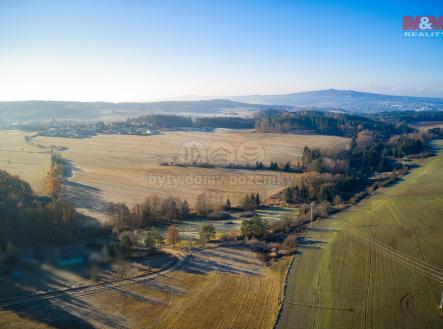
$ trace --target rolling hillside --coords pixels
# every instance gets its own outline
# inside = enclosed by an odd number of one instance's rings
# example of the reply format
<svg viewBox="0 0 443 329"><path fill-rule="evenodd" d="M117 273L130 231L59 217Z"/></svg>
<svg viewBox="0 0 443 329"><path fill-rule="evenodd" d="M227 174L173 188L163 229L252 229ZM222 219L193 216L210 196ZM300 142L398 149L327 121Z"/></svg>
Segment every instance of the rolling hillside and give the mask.
<svg viewBox="0 0 443 329"><path fill-rule="evenodd" d="M303 241L300 254L296 258L290 272L283 311L278 328L400 328L441 328L443 324L443 312L437 308L443 288L443 251L441 247L443 234L442 216L443 210L443 152L438 157L426 160L423 166L408 176L399 185L378 191L375 195L354 208L333 218L317 222Z"/></svg>
<svg viewBox="0 0 443 329"><path fill-rule="evenodd" d="M153 113L190 114L202 115L243 114L267 109L282 110L293 110L294 108L309 109L336 110L347 112L374 112L400 110L443 110L443 98L433 98L385 95L347 90L340 90L331 89L278 95L259 95L226 97L222 99L171 101L135 103L48 101L22 101L0 102L0 122L27 121L47 121L52 119L63 120L124 120L129 117L135 117Z"/></svg>
<svg viewBox="0 0 443 329"><path fill-rule="evenodd" d="M54 119L61 120L123 120L129 117L134 117L154 113L189 114L201 114L218 115L231 112L239 113L267 109L288 109L288 106L276 106L249 104L227 100L215 99L213 100L189 101L173 101L138 103L120 103L98 102L80 102L58 101L24 101L0 102L0 122L3 121L9 122L14 121L46 121Z"/></svg>
<svg viewBox="0 0 443 329"><path fill-rule="evenodd" d="M256 95L233 97L228 98L235 101L259 104L288 105L288 106L303 107L335 108L345 111L372 111L370 112L393 110L410 110L433 109L443 110L443 98L434 98L386 95L380 94L361 92L350 90L342 90L331 89L327 90L323 90L277 95Z"/></svg>

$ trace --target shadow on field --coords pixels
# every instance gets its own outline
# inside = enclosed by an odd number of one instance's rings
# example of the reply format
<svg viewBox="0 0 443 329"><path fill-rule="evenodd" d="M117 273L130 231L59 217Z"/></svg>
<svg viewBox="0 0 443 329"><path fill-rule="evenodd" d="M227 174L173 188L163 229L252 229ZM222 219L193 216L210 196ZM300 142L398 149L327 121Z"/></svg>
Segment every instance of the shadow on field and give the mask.
<svg viewBox="0 0 443 329"><path fill-rule="evenodd" d="M101 195L102 190L98 188L86 185L76 182L68 181L64 181L64 196L73 203L75 207L80 208L84 208L93 211L102 212L106 212L107 208L107 204Z"/></svg>
<svg viewBox="0 0 443 329"><path fill-rule="evenodd" d="M76 167L74 166L72 160L67 159L63 159L64 168L63 177L66 178L70 178L73 176L73 172L76 172L81 171Z"/></svg>
<svg viewBox="0 0 443 329"><path fill-rule="evenodd" d="M343 230L338 228L332 227L325 227L313 226L309 228L309 231L316 232L333 232L339 231Z"/></svg>
<svg viewBox="0 0 443 329"><path fill-rule="evenodd" d="M314 240L309 238L303 237L298 237L297 240L299 249L300 248L301 248L322 249L322 244L326 243L325 241L321 240Z"/></svg>
<svg viewBox="0 0 443 329"><path fill-rule="evenodd" d="M225 245L213 248L201 249L195 249L182 268L183 271L195 274L206 274L214 271L235 274L256 275L260 275L260 263L251 249L240 245L230 246Z"/></svg>
<svg viewBox="0 0 443 329"><path fill-rule="evenodd" d="M159 280L150 280L141 284L143 285L161 292L169 294L178 296L182 296L186 294L186 291L183 289L173 285L169 283L162 282ZM163 276L169 280L173 280L173 278L167 276Z"/></svg>
<svg viewBox="0 0 443 329"><path fill-rule="evenodd" d="M115 328L127 328L124 318L118 317L111 314L102 313L86 300L62 293L57 295L57 298L50 299L26 299L31 293L32 286L27 283L24 276L20 281L16 280L8 289L12 290L14 297L9 300L1 298L0 303L0 310L7 310L16 314L21 317L58 328L96 328L97 323L101 326ZM39 287L40 291L50 291L63 288L62 283L64 280L54 275L49 275L44 278L40 278L39 283ZM23 296L22 298L16 296Z"/></svg>
<svg viewBox="0 0 443 329"><path fill-rule="evenodd" d="M89 210L93 212L100 212L105 213L107 210L108 204L103 198L101 189L76 182L70 181L69 178L71 178L75 172L80 172L81 170L73 164L71 160L65 159L65 167L63 187L63 193L65 197L73 203L75 207L80 208L84 208Z"/></svg>
<svg viewBox="0 0 443 329"><path fill-rule="evenodd" d="M186 294L186 290L180 287L180 280L175 284L169 282L177 279L164 274L152 277L130 279L118 284L105 286L96 286L91 282L80 290L75 279L70 279L69 272L86 279L91 278L91 267L80 266L63 267L63 275L58 274L52 267L20 267L7 269L8 277L0 278L0 290L2 294L0 298L0 310L8 310L22 317L58 328L128 328L126 317L116 315L115 313L101 310L103 300L95 299L97 295L104 295L108 293L116 293L124 297L144 304L157 305L166 305L166 301L152 296L152 291L138 289L143 288L153 289L166 294L177 296L182 296ZM146 258L132 258L127 264L140 270L146 270L147 264L151 268L162 268L166 264L172 265L178 260L174 255L162 254ZM99 283L115 279L116 269L112 270L109 264L101 264L97 276Z"/></svg>
<svg viewBox="0 0 443 329"><path fill-rule="evenodd" d="M285 302L286 304L296 306L311 308L320 309L334 310L339 311L354 312L355 310L355 308L349 308L333 307L329 307L318 305L312 305L304 304L289 302Z"/></svg>

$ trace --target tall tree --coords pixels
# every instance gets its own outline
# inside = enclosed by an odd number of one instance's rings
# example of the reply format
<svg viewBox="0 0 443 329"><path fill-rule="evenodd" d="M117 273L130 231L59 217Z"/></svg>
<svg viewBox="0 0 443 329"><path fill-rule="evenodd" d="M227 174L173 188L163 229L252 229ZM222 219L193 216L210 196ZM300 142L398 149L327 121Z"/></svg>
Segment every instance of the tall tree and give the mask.
<svg viewBox="0 0 443 329"><path fill-rule="evenodd" d="M175 244L180 241L180 237L179 232L176 227L175 225L170 225L168 228L167 235L167 239L168 243L175 247Z"/></svg>
<svg viewBox="0 0 443 329"><path fill-rule="evenodd" d="M203 247L210 241L210 239L215 237L215 233L216 233L214 226L211 224L203 224L201 228L199 233L200 241Z"/></svg>

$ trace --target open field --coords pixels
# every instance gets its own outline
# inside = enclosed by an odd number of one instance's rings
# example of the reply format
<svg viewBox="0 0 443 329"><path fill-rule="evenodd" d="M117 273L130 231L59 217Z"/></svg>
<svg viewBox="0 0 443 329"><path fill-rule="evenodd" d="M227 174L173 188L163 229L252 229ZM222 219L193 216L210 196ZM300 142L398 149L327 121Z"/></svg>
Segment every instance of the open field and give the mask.
<svg viewBox="0 0 443 329"><path fill-rule="evenodd" d="M233 170L210 168L191 168L175 166L160 166L161 162L179 162L183 154L182 145L189 142L196 143L200 147L201 159L205 157L204 152L209 159L219 147L231 154L231 162L242 161L242 155L237 150L244 151L250 145L258 147L258 152L264 162L276 161L298 163L305 145L322 148L344 148L349 144L349 139L327 136L254 133L250 131L230 131L222 130L215 132L171 132L147 137L137 136L104 135L86 139L76 139L41 137L36 138L34 142L47 146L64 146L69 149L62 152L62 156L71 162L72 175L66 185L66 192L78 208L97 217L102 217L108 202L125 202L130 205L141 201L150 194L161 196L170 195L187 199L193 207L196 197L203 192L207 192L211 197L223 202L229 197L234 205L247 193L260 193L263 199L273 194L296 178L298 174L264 171Z"/></svg>
<svg viewBox="0 0 443 329"><path fill-rule="evenodd" d="M33 299L31 303L15 302L5 303L0 300L0 328L182 328L252 328L271 328L277 311L282 281L282 275L262 266L253 252L241 245L229 246L225 245L204 249L196 249L192 255L182 261L178 268L158 274L144 276L119 282L97 289L86 288L73 291L65 291L39 299ZM73 272L59 271L50 271L48 278L38 278L38 287L62 288L68 279L71 284L86 284L85 279ZM14 289L24 291L35 289L24 283L23 277L13 285L0 278L0 284L5 292Z"/></svg>
<svg viewBox="0 0 443 329"><path fill-rule="evenodd" d="M438 157L425 160L423 166L412 173L396 186L378 191L375 196L364 201L353 209L334 218L317 222L309 232L290 271L285 303L278 328L443 328L443 314L437 308L443 288L443 155L441 150Z"/></svg>
<svg viewBox="0 0 443 329"><path fill-rule="evenodd" d="M429 129L439 127L439 128L443 128L443 122L439 121L427 121L423 122L420 122L412 126L417 129L421 132L427 132Z"/></svg>
<svg viewBox="0 0 443 329"><path fill-rule="evenodd" d="M42 194L46 193L47 187L46 175L50 167L50 156L47 151L25 142L24 137L32 134L19 131L0 131L0 169L5 170L14 175L19 175L23 180L28 181L35 193Z"/></svg>

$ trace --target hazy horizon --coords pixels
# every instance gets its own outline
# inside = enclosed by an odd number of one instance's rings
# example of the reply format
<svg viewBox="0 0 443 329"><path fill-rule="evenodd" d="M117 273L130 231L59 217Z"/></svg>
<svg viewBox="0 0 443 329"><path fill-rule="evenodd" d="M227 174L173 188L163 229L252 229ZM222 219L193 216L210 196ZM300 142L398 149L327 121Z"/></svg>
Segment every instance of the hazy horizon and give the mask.
<svg viewBox="0 0 443 329"><path fill-rule="evenodd" d="M265 93L231 95L211 95L207 96L195 95L186 95L168 98L163 98L134 101L129 100L121 101L104 100L100 99L84 100L60 99L22 99L18 100L10 99L0 99L0 102L22 102L43 101L52 102L50 101L59 102L80 102L91 103L95 102L116 103L114 104L123 103L141 103L181 101L197 101L226 100L230 100L240 102L253 103L253 102L238 100L232 100L231 98L246 96L280 96L300 93L309 92L314 92L330 90L341 91L349 91L365 93L372 93L381 95L392 96L418 97L443 99L443 96L429 96L405 94L386 93L360 90L329 88L326 89L310 90L297 91L284 93L264 94Z"/></svg>

